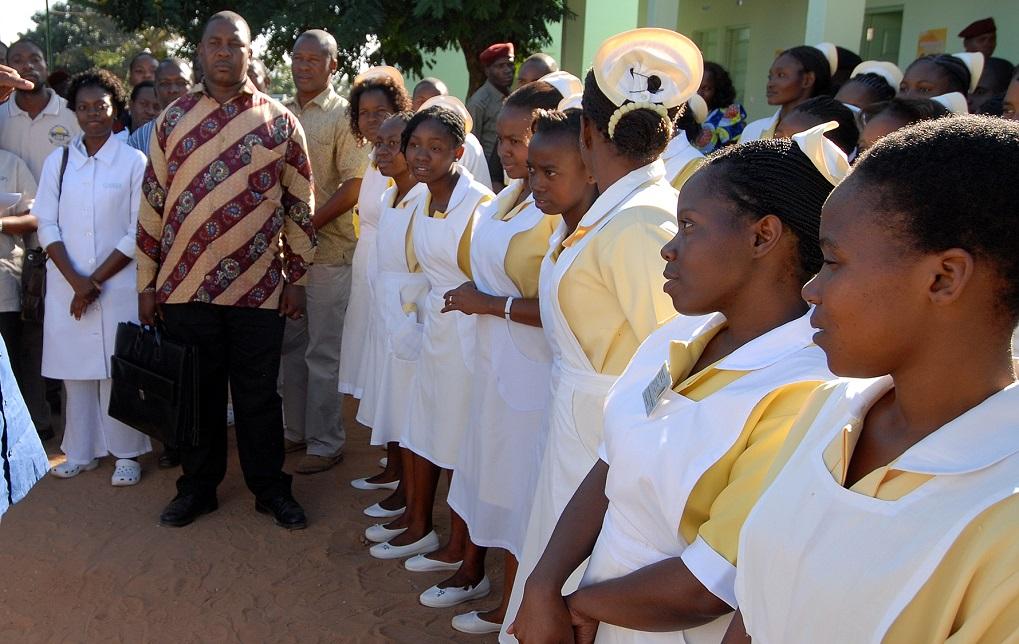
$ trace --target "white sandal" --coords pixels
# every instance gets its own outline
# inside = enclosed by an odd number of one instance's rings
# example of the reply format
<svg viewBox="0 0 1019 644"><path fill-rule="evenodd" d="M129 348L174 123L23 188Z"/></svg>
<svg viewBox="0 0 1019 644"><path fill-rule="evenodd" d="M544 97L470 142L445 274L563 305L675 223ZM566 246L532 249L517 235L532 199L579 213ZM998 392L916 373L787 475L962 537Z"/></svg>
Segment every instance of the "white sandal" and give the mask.
<svg viewBox="0 0 1019 644"><path fill-rule="evenodd" d="M141 466L137 461L130 459L118 459L115 465L115 469L111 479L111 484L116 487L129 486L133 486L140 482L141 476Z"/></svg>
<svg viewBox="0 0 1019 644"><path fill-rule="evenodd" d="M88 463L83 465L76 465L65 462L51 468L49 472L52 476L65 479L74 477L84 471L90 471L96 469L99 464L99 459L94 459Z"/></svg>

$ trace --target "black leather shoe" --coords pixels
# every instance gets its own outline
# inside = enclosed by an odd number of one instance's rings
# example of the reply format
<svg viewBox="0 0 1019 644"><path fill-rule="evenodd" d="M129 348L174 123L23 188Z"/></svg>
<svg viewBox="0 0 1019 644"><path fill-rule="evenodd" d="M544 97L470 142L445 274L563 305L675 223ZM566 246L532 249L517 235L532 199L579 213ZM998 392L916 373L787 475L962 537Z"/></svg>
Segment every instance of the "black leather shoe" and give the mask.
<svg viewBox="0 0 1019 644"><path fill-rule="evenodd" d="M166 448L163 452L157 462L159 468L165 469L175 468L181 464L179 452L175 449Z"/></svg>
<svg viewBox="0 0 1019 644"><path fill-rule="evenodd" d="M166 507L160 517L160 525L174 527L182 527L191 523L201 515L214 511L218 508L218 502L215 496L210 497L193 494L178 494Z"/></svg>
<svg viewBox="0 0 1019 644"><path fill-rule="evenodd" d="M272 515L276 525L291 530L298 530L306 528L307 522L303 508L291 497L282 495L262 500L256 500L255 508L259 513Z"/></svg>

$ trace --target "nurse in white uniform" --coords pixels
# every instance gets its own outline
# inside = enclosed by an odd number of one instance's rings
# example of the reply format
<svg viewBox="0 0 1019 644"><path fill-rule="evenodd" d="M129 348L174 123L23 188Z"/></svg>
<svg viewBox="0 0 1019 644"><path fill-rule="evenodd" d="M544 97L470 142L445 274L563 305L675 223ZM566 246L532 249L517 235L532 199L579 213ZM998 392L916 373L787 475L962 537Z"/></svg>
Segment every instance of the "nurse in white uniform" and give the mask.
<svg viewBox="0 0 1019 644"><path fill-rule="evenodd" d="M572 232L563 225L555 233L541 271L539 294L543 326L553 352L554 368L547 443L518 572L504 625L511 623L523 592L523 584L545 547L563 509L596 460L602 436L602 409L606 394L642 341L675 311L661 287L664 263L658 251L675 233L675 205L678 194L665 179L665 167L660 158L670 140L679 109L699 88L703 71L702 55L689 38L665 29L637 29L610 38L598 49L592 71L587 74L583 96L581 151L601 194ZM513 641L504 631L500 641ZM575 588L580 573L569 582Z"/></svg>
<svg viewBox="0 0 1019 644"><path fill-rule="evenodd" d="M687 101L672 138L662 156L662 160L666 167L666 178L673 187L680 191L686 182L703 163L704 155L695 147L684 128L690 124L692 130L699 131L700 125L705 119L707 115L707 106L700 94L696 94Z"/></svg>
<svg viewBox="0 0 1019 644"><path fill-rule="evenodd" d="M360 488L395 489L389 497L365 509L365 515L380 518L400 516L406 505L405 480L402 476L404 462L410 455L399 447L399 439L407 420L408 396L412 386L416 360L421 341L421 327L417 317L428 289L427 278L415 267L408 266L406 248L410 220L417 199L422 197L424 189L411 172L401 151L402 134L413 113L400 112L387 119L380 128L375 144L375 157L379 171L390 180L390 185L382 195L382 210L376 242L378 271L375 286L374 308L371 322L373 342L366 354L366 367L370 373L358 410L358 420L372 428L371 444L387 447L387 461L383 473L353 482Z"/></svg>
<svg viewBox="0 0 1019 644"><path fill-rule="evenodd" d="M398 519L406 526L393 529L375 525L365 533L368 538L379 542L369 550L375 558L395 559L433 551L440 547L431 517L440 469L453 469L464 432L468 429L475 331L473 317L456 312L443 313L446 292L471 279L470 244L473 224L478 208L495 196L458 165L465 134L465 122L458 112L442 107L429 107L415 114L403 133L403 152L416 178L428 187L412 215L408 265L418 264L430 284L422 314L423 338L409 401L408 420L399 442L414 454L407 512Z"/></svg>
<svg viewBox="0 0 1019 644"><path fill-rule="evenodd" d="M849 168L844 155L816 129L795 142L769 141L729 147L713 156L691 179L680 196L677 216L680 232L661 251L667 261L665 287L680 314L647 339L609 394L605 409L605 439L596 464L562 516L557 529L530 580L514 631L522 641L544 641L553 634L595 632L598 643L720 642L734 606L735 546L741 525L794 418L816 387L832 378L822 352L813 343L808 309L799 289L821 266L818 230L821 208L838 177ZM575 567L590 555L590 561L579 590L564 599L559 589ZM837 173L830 172L825 158L833 159Z"/></svg>
<svg viewBox="0 0 1019 644"><path fill-rule="evenodd" d="M524 85L507 98L497 120L498 148L501 164L511 181L495 200L480 208L471 245L472 280L447 293L445 311L459 311L475 317L477 331L474 368L474 393L471 403L470 430L465 434L450 486L449 504L470 533L465 550L451 546L430 555L419 555L406 562L407 569L416 571L455 570L455 574L422 593L420 602L433 607L451 606L488 593L489 584L485 576L485 554L490 546L507 550L504 586L507 600L525 529L536 470L544 444L544 418L548 399L551 354L542 331L537 297L539 268L561 216L545 214L535 203L528 182L528 148L537 111L554 109L564 97L552 84L541 80ZM505 606L480 617L477 611L454 619L454 629L476 632L498 632Z"/></svg>
<svg viewBox="0 0 1019 644"><path fill-rule="evenodd" d="M77 75L69 91L69 104L73 105L83 134L75 138L67 148L67 163L60 178L64 149L53 151L44 164L33 212L39 220L39 241L50 257L47 273L42 372L45 377L63 380L66 394L66 424L62 448L68 460L50 470L55 477L69 478L97 467L100 458L112 453L117 459L111 483L116 486L135 485L141 478L141 468L135 458L152 450L148 437L107 415L111 389L110 358L113 353L117 326L119 322L137 321L137 299L133 263L138 210L146 157L111 134L113 123L123 106L123 88L110 73L102 71Z"/></svg>
<svg viewBox="0 0 1019 644"><path fill-rule="evenodd" d="M374 152L368 151L369 163L362 178L355 218L355 228L358 238L352 262L351 293L343 325L338 382L338 391L361 399L367 376L362 368L363 354L372 328L369 319L373 304L373 286L377 270L375 241L382 208L381 196L388 186L388 179L382 175L374 161ZM392 66L372 67L356 77L351 92L358 94L350 109L357 107L358 132L370 144L377 138L379 127L391 114L408 109L410 102L405 89L402 74Z"/></svg>
<svg viewBox="0 0 1019 644"><path fill-rule="evenodd" d="M830 93L832 76L837 68L837 58L831 59L831 50L823 51L817 47L805 46L798 46L783 51L775 60L769 70L766 90L767 104L779 107L773 116L760 119L750 122L740 135L739 142L774 138L776 128L784 117L801 103L813 97Z"/></svg>
<svg viewBox="0 0 1019 644"><path fill-rule="evenodd" d="M1019 393L1009 339L1019 318L1019 236L1019 185L986 170L1019 165L1019 124L997 119L963 116L913 124L885 137L866 152L824 206L821 230L826 267L803 291L815 308L816 342L825 351L832 371L846 377L818 391L793 429L769 476L772 481L747 519L740 537L736 595L740 610L725 641L765 643L900 644L941 641L956 644L1013 642L1019 632L1019 494Z"/></svg>

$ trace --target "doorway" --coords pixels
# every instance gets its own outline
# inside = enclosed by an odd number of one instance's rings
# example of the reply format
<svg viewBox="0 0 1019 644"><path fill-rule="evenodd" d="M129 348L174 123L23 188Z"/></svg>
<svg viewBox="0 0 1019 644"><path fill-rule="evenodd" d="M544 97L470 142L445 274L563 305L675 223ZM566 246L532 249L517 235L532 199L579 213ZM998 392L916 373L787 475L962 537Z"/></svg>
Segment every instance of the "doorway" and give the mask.
<svg viewBox="0 0 1019 644"><path fill-rule="evenodd" d="M902 7L882 8L866 10L859 54L863 60L881 60L898 64L901 39L903 16Z"/></svg>

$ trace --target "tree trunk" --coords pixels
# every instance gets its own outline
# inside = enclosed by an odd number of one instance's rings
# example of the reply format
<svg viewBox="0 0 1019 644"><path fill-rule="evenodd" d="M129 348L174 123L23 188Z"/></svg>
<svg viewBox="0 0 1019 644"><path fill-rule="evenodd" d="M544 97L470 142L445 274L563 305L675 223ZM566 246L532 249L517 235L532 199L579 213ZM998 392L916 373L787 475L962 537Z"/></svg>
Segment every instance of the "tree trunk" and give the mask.
<svg viewBox="0 0 1019 644"><path fill-rule="evenodd" d="M467 96L463 98L466 101L486 80L484 69L480 62L479 57L481 51L476 44L468 38L459 38L459 44L464 56L469 76L469 82Z"/></svg>

